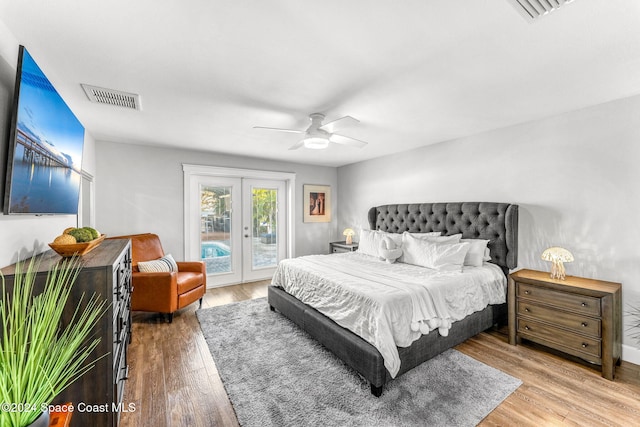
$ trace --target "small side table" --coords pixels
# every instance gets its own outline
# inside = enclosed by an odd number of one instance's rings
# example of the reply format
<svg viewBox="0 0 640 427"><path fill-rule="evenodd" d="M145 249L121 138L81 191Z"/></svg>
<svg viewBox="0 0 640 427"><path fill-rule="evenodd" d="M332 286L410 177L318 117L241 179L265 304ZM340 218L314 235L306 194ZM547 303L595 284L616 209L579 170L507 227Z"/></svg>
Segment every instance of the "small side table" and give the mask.
<svg viewBox="0 0 640 427"><path fill-rule="evenodd" d="M621 284L572 276L567 276L565 280L550 279L549 273L524 269L509 275L508 287L509 343L515 345L525 339L559 350L601 366L603 377L613 381L615 371L615 365L620 363L622 330L621 311Z"/></svg>
<svg viewBox="0 0 640 427"><path fill-rule="evenodd" d="M346 241L339 241L335 242L330 242L330 253L337 253L352 252L357 250L358 248L358 243L355 242L351 244L347 244Z"/></svg>

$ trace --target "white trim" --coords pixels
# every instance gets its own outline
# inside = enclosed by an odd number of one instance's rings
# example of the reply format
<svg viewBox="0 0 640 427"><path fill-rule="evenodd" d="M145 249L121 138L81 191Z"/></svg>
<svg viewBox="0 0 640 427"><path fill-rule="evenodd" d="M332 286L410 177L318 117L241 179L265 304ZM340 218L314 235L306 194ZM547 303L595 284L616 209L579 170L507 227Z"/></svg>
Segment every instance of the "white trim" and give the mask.
<svg viewBox="0 0 640 427"><path fill-rule="evenodd" d="M640 366L640 349L627 345L622 344L622 359L626 362L632 363Z"/></svg>
<svg viewBox="0 0 640 427"><path fill-rule="evenodd" d="M79 191L79 197L78 212L76 220L77 228L87 224L92 227L95 227L95 187L94 176L84 170L81 170L81 183ZM83 209L84 199L83 194L84 180L88 185L89 198L88 202L89 206L89 218L84 218L85 213Z"/></svg>
<svg viewBox="0 0 640 427"><path fill-rule="evenodd" d="M286 185L287 207L287 215L286 219L287 227L287 241L285 258L290 258L295 256L295 180L296 174L291 172L284 172L209 166L205 165L183 164L183 227L184 241L183 252L185 260L189 258L189 250L191 242L191 238L189 218L190 212L189 200L190 190L190 181L193 176L206 176L229 177L274 180L285 181Z"/></svg>
<svg viewBox="0 0 640 427"><path fill-rule="evenodd" d="M220 176L259 179L288 180L295 181L296 173L246 169L233 168L188 164L183 164L183 170L186 175Z"/></svg>

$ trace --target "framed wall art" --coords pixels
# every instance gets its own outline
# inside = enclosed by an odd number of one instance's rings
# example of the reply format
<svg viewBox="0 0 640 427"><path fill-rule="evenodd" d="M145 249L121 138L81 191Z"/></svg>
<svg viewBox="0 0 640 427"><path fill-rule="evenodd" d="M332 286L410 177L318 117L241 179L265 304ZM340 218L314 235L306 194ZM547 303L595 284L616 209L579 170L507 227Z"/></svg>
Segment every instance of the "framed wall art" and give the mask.
<svg viewBox="0 0 640 427"><path fill-rule="evenodd" d="M331 191L330 186L324 185L303 185L304 215L303 222L331 222Z"/></svg>

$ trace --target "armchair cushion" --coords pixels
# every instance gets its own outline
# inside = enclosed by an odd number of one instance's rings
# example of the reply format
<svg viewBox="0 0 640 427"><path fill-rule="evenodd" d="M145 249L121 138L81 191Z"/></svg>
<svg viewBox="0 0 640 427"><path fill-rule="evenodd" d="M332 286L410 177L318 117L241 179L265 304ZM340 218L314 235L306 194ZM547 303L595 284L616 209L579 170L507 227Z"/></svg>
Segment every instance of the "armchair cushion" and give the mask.
<svg viewBox="0 0 640 427"><path fill-rule="evenodd" d="M179 272L177 275L177 284L178 294L183 294L198 287L202 285L202 274L193 272Z"/></svg>

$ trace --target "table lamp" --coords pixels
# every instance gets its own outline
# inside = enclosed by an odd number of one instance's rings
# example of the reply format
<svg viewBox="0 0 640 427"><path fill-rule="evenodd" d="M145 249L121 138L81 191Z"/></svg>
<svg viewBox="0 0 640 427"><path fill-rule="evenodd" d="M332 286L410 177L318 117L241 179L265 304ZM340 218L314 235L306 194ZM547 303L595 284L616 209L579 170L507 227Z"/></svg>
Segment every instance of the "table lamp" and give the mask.
<svg viewBox="0 0 640 427"><path fill-rule="evenodd" d="M550 247L543 252L541 256L543 260L552 262L551 275L551 279L556 279L565 280L565 269L563 263L566 262L570 262L574 261L573 255L567 250L563 248L559 247Z"/></svg>
<svg viewBox="0 0 640 427"><path fill-rule="evenodd" d="M351 244L353 243L352 238L355 234L354 230L350 228L346 228L343 232L343 235L346 236L346 244Z"/></svg>

